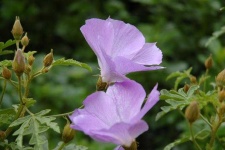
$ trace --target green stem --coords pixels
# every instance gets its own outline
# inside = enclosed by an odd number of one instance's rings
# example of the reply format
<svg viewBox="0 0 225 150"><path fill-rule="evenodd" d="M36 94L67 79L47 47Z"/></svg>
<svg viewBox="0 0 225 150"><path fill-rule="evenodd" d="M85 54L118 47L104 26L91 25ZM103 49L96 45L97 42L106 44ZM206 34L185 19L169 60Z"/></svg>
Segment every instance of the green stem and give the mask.
<svg viewBox="0 0 225 150"><path fill-rule="evenodd" d="M189 127L191 135L192 140L194 144L198 150L203 150L201 148L196 141L194 137L193 131L192 128L192 124L191 123L187 123L189 124Z"/></svg>
<svg viewBox="0 0 225 150"><path fill-rule="evenodd" d="M201 114L200 113L200 117L212 128L212 126L208 120Z"/></svg>
<svg viewBox="0 0 225 150"><path fill-rule="evenodd" d="M60 117L69 115L73 113L75 111L70 111L72 112L62 113L63 114L51 115L47 117Z"/></svg>
<svg viewBox="0 0 225 150"><path fill-rule="evenodd" d="M20 100L20 103L23 104L24 104L22 96L22 85L21 76L18 76L18 81L19 85L18 88L18 92Z"/></svg>
<svg viewBox="0 0 225 150"><path fill-rule="evenodd" d="M215 123L212 128L211 137L209 144L209 148L212 149L216 136L217 131L221 124L223 120L222 117L219 116L219 118L218 122Z"/></svg>
<svg viewBox="0 0 225 150"><path fill-rule="evenodd" d="M0 103L0 109L2 104L3 98L3 97L5 93L7 82L7 80L4 80L3 89L1 94Z"/></svg>
<svg viewBox="0 0 225 150"><path fill-rule="evenodd" d="M66 144L65 142L62 142L59 148L58 149L58 150L62 150L63 148Z"/></svg>

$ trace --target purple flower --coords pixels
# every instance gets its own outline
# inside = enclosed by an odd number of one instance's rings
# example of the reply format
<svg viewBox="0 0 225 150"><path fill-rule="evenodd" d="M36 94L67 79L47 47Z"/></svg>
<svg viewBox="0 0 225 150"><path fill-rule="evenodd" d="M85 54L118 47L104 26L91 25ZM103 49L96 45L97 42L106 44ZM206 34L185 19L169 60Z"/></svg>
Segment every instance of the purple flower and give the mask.
<svg viewBox="0 0 225 150"><path fill-rule="evenodd" d="M145 43L145 39L141 32L133 25L127 24L121 21L108 18L108 19L104 20L98 19L90 19L86 21L86 24L81 27L81 31L91 48L92 48L98 59L98 61L101 71L102 80L109 83L112 82L120 82L126 79L125 75L131 72L153 70L160 69L163 67L158 66L162 60L162 54L161 50L157 48L156 43Z"/></svg>
<svg viewBox="0 0 225 150"><path fill-rule="evenodd" d="M147 99L145 106L141 107L144 101L146 94L142 86L134 81L130 80L127 80L123 82L118 82L111 86L107 89L106 93L101 91L93 93L85 99L83 103L85 108L81 109L76 109L74 113L70 117L72 123L71 127L77 130L83 131L86 134L90 136L94 139L98 141L105 142L110 142L116 144L116 145L129 146L139 135L148 130L148 126L146 122L141 119L156 103L159 99L159 93L157 90L157 84L153 89Z"/></svg>

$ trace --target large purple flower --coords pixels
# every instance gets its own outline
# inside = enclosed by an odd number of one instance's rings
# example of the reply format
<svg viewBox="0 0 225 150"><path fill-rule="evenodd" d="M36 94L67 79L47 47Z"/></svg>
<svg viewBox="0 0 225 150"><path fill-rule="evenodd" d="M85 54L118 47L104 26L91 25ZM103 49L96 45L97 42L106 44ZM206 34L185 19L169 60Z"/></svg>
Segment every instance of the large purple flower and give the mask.
<svg viewBox="0 0 225 150"><path fill-rule="evenodd" d="M148 97L146 102L144 106L142 107L146 94L142 86L134 81L130 80L127 80L123 82L118 82L111 86L107 89L106 93L101 91L93 93L85 99L83 103L85 108L81 109L76 109L74 113L70 117L72 123L71 127L77 130L80 130L94 139L98 141L106 142L110 142L119 145L126 146L130 146L134 139L144 132L148 130L148 126L146 122L141 119L156 103L159 99L159 93L157 90L157 86L155 86Z"/></svg>
<svg viewBox="0 0 225 150"><path fill-rule="evenodd" d="M86 24L81 27L81 31L83 34L86 40L97 56L99 65L101 70L101 74L103 82L119 82L125 80L125 75L131 72L152 70L159 69L163 67L158 66L162 60L162 54L161 50L157 48L156 43L145 43L145 39L141 32L133 25L127 24L121 21L108 18L108 19L104 20L98 19L90 19L86 21Z"/></svg>

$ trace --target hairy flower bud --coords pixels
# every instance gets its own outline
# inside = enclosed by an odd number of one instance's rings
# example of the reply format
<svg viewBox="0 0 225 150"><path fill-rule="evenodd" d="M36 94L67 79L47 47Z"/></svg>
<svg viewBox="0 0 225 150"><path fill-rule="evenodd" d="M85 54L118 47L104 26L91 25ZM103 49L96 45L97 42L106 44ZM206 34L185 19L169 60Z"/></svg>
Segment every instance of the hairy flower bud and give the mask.
<svg viewBox="0 0 225 150"><path fill-rule="evenodd" d="M219 73L216 78L216 82L217 86L223 86L221 87L225 86L225 69Z"/></svg>
<svg viewBox="0 0 225 150"><path fill-rule="evenodd" d="M29 43L29 39L27 35L27 33L26 33L21 40L21 44L24 46L27 46Z"/></svg>
<svg viewBox="0 0 225 150"><path fill-rule="evenodd" d="M210 69L212 67L213 63L212 55L210 55L205 61L205 65L206 69Z"/></svg>
<svg viewBox="0 0 225 150"><path fill-rule="evenodd" d="M197 101L192 101L188 107L186 108L185 112L185 116L187 120L188 120L190 124L192 123L198 119L200 114L200 111Z"/></svg>
<svg viewBox="0 0 225 150"><path fill-rule="evenodd" d="M17 18L16 16L16 19L13 26L12 31L11 31L15 40L20 40L23 33L23 29L18 16Z"/></svg>
<svg viewBox="0 0 225 150"><path fill-rule="evenodd" d="M7 67L3 67L2 75L3 77L4 78L8 80L11 79L11 72Z"/></svg>
<svg viewBox="0 0 225 150"><path fill-rule="evenodd" d="M51 48L51 52L45 56L44 60L43 61L45 67L47 67L51 65L53 61L53 51Z"/></svg>
<svg viewBox="0 0 225 150"><path fill-rule="evenodd" d="M25 58L23 53L21 49L18 49L15 53L14 59L12 63L12 67L14 71L17 75L17 76L21 76L25 69Z"/></svg>
<svg viewBox="0 0 225 150"><path fill-rule="evenodd" d="M98 91L102 91L106 90L108 85L107 84L107 83L102 81L102 77L100 75L96 84L96 90Z"/></svg>
<svg viewBox="0 0 225 150"><path fill-rule="evenodd" d="M28 58L28 63L31 67L32 66L35 59L36 58L32 55L31 54Z"/></svg>
<svg viewBox="0 0 225 150"><path fill-rule="evenodd" d="M133 141L131 145L129 147L123 146L124 150L137 150L137 142L135 141Z"/></svg>
<svg viewBox="0 0 225 150"><path fill-rule="evenodd" d="M66 143L70 142L74 137L75 135L75 130L70 127L70 124L68 120L67 123L64 128L63 130L62 137L63 142Z"/></svg>

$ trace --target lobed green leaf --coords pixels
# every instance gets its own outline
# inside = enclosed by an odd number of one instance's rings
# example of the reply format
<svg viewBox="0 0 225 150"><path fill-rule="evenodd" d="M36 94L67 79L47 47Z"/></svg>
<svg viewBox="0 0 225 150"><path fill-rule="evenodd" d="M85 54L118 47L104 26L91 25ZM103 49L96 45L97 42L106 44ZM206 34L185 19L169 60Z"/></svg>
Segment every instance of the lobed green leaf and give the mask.
<svg viewBox="0 0 225 150"><path fill-rule="evenodd" d="M184 137L179 139L178 139L175 141L167 145L164 149L165 150L170 150L174 147L185 142L189 141L191 139L187 136Z"/></svg>
<svg viewBox="0 0 225 150"><path fill-rule="evenodd" d="M91 67L88 65L84 63L82 63L78 61L71 59L66 59L65 61L65 58L60 58L62 59L55 60L52 64L52 66L56 66L60 65L71 66L69 65L74 66L78 66L86 69L90 71L92 71Z"/></svg>

